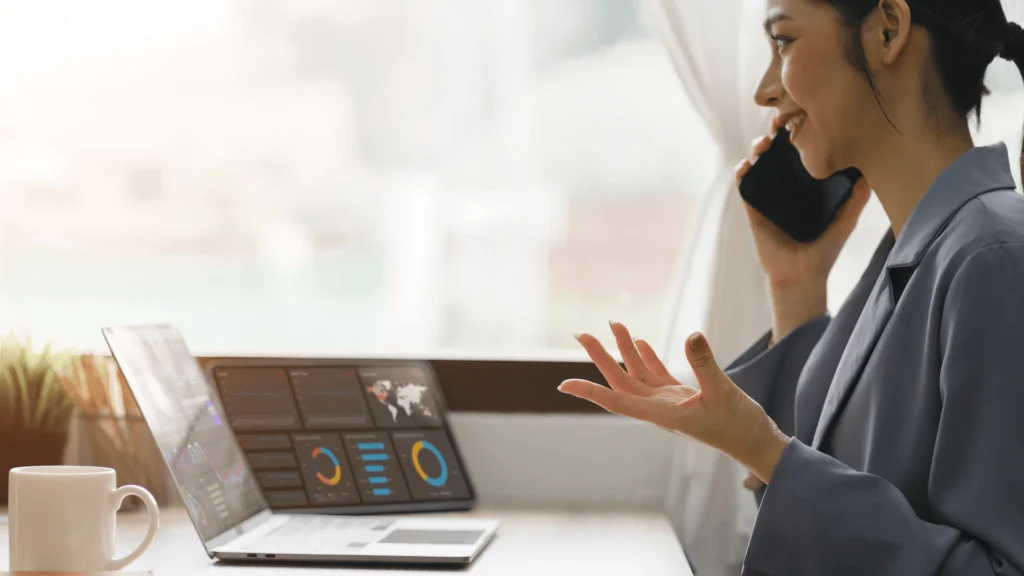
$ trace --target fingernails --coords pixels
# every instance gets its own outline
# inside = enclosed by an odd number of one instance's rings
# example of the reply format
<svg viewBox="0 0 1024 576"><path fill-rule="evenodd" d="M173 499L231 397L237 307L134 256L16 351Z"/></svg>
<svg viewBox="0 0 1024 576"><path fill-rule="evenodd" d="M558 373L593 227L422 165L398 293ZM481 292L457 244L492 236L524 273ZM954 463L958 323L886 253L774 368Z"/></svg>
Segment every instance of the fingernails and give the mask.
<svg viewBox="0 0 1024 576"><path fill-rule="evenodd" d="M697 332L688 337L688 342L692 349L697 350L702 350L706 345L706 340L701 332Z"/></svg>
<svg viewBox="0 0 1024 576"><path fill-rule="evenodd" d="M617 322L613 320L609 320L608 322L610 326L614 326Z"/></svg>
<svg viewBox="0 0 1024 576"><path fill-rule="evenodd" d="M578 342L581 336L581 334L580 333L576 333L573 336Z"/></svg>
<svg viewBox="0 0 1024 576"><path fill-rule="evenodd" d="M564 382L558 386L557 389L560 392L564 392L563 388L565 384L564 385Z"/></svg>

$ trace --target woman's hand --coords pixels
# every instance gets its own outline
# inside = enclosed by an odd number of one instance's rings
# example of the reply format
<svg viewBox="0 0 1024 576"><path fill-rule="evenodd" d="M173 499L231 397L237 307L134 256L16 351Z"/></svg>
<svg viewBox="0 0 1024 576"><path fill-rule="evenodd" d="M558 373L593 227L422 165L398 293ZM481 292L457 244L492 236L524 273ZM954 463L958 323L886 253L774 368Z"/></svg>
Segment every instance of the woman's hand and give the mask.
<svg viewBox="0 0 1024 576"><path fill-rule="evenodd" d="M686 354L700 385L699 390L681 384L670 375L651 347L643 340L632 340L628 331L622 324L612 323L612 330L625 365L626 371L612 358L596 338L585 333L577 337L612 388L583 380L567 380L558 387L560 391L588 400L611 412L650 422L660 427L695 439L724 452L744 465L763 481L768 482L789 439L781 433L762 408L734 384L718 366L703 335L696 333L686 341Z"/></svg>
<svg viewBox="0 0 1024 576"><path fill-rule="evenodd" d="M826 286L828 276L843 246L852 232L870 196L870 188L862 177L855 185L851 199L841 208L836 218L826 231L813 243L801 243L794 240L751 206L744 204L760 261L768 279L773 301L773 332L776 342L800 325L826 311ZM760 156L768 150L779 127L773 119L770 134L754 140L749 157L738 163L735 168L735 180L737 186Z"/></svg>

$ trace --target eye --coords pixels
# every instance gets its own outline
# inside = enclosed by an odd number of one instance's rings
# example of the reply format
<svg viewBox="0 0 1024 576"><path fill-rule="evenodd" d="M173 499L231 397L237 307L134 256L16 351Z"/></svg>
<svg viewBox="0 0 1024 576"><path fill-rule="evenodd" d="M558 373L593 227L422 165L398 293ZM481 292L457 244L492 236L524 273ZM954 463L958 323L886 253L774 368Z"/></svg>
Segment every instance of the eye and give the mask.
<svg viewBox="0 0 1024 576"><path fill-rule="evenodd" d="M782 35L772 35L771 38L775 45L776 49L779 53L787 46L792 43L794 39L790 37Z"/></svg>

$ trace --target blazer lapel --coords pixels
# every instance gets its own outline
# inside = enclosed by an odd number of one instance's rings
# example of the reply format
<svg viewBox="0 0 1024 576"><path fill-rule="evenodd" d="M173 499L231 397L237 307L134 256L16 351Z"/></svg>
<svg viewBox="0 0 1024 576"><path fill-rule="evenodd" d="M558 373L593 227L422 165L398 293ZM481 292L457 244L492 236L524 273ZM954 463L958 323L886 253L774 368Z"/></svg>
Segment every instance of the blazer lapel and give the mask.
<svg viewBox="0 0 1024 576"><path fill-rule="evenodd" d="M812 448L819 449L835 419L861 376L865 365L894 310L894 305L887 272L883 269L852 332L838 365L819 417L812 444Z"/></svg>
<svg viewBox="0 0 1024 576"><path fill-rule="evenodd" d="M934 240L959 209L972 199L989 191L1015 188L1005 145L998 145L974 148L964 154L939 175L909 216L887 259L884 271L880 274L856 323L835 371L818 420L812 443L813 448L819 449L826 439L829 429L833 424L863 372L865 365L894 310L896 299L906 285L914 269ZM894 280L899 291L893 291Z"/></svg>

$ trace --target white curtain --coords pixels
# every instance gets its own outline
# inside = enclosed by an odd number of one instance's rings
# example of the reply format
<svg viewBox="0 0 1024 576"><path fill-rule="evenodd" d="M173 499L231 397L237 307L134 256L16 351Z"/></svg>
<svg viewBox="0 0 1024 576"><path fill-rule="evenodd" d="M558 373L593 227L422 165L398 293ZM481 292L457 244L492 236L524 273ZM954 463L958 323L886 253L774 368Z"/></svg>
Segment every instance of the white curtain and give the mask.
<svg viewBox="0 0 1024 576"><path fill-rule="evenodd" d="M765 331L770 319L765 283L732 174L734 164L748 153L751 140L767 130L770 112L755 105L752 96L771 55L762 30L765 0L648 0L656 26L689 98L702 116L721 151L721 167L705 198L699 227L695 230L680 269L664 352L671 372L684 379L693 378L683 352L683 340L694 330L704 331L721 364L729 361ZM751 495L740 486L746 471L723 455L681 437L674 452L666 508L698 574L737 574L756 513Z"/></svg>

